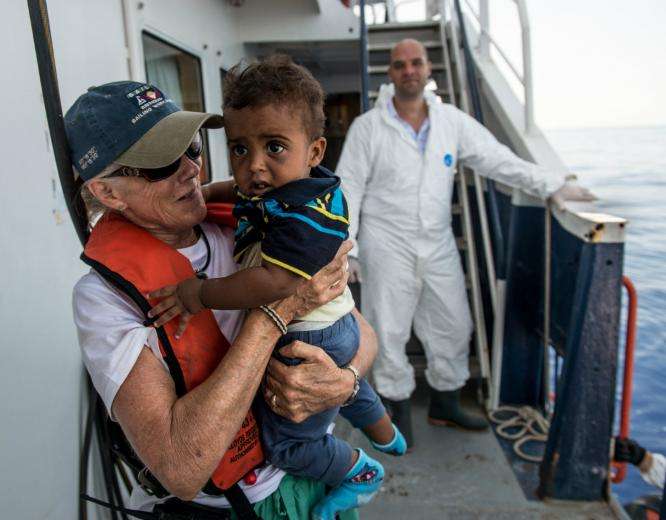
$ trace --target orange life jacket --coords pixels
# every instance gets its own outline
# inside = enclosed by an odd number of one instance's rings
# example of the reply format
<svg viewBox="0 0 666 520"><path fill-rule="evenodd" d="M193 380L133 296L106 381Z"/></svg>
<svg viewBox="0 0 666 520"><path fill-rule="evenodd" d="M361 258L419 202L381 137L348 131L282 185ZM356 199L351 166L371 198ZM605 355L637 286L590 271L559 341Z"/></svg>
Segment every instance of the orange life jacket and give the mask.
<svg viewBox="0 0 666 520"><path fill-rule="evenodd" d="M143 295L164 286L176 284L195 275L189 260L173 248L116 213L108 213L94 226L81 258L109 282L131 298L145 314L156 302L148 302ZM178 340L174 336L179 320L173 320L157 330L161 352L172 376L178 396L182 396L203 382L214 370L230 347L229 343L222 333L211 311L207 309L192 317L184 334ZM226 453L223 456L204 491L211 494L228 489L264 460L257 423L251 409ZM233 225L233 218L229 209L219 206L209 212L219 224Z"/></svg>

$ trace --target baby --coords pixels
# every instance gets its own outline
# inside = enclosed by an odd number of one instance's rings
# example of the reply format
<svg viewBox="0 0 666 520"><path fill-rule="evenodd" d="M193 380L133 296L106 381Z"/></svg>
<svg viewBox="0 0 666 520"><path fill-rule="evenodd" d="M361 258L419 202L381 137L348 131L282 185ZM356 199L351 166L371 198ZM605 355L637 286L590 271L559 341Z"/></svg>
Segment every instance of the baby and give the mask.
<svg viewBox="0 0 666 520"><path fill-rule="evenodd" d="M208 198L218 201L237 201L233 212L238 221L235 237L235 257L242 269L229 277L199 281L187 280L173 290L174 309L185 316L202 308L223 309L253 308L269 304L293 293L302 279L309 279L332 260L341 244L348 236L348 211L339 178L319 165L324 155L327 141L322 137L324 124L324 92L307 69L296 65L286 56L273 56L243 69L238 65L229 71L224 82L224 116L233 180L208 186ZM258 409L265 452L271 463L294 475L321 480L333 489L312 510L313 518L334 519L337 513L368 502L382 485L384 470L379 462L326 432L339 411L355 427L363 430L377 450L395 455L403 455L407 447L403 436L391 422L377 395L364 379L360 379L355 397L342 408L329 409L297 424L277 415L262 399ZM359 328L352 311L355 305L348 287L340 297L304 316L298 316L277 343L274 355L286 364L297 364L300 360L284 358L277 353L280 348L296 340L321 347L339 367L347 367L359 347Z"/></svg>

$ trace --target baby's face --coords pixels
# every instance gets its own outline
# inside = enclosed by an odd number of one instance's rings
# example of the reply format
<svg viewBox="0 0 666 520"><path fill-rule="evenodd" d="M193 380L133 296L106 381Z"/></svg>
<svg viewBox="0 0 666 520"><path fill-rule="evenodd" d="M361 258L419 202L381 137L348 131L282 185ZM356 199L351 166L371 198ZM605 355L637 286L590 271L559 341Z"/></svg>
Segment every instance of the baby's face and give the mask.
<svg viewBox="0 0 666 520"><path fill-rule="evenodd" d="M257 196L295 180L308 177L311 167L318 165L322 158L326 140L322 138L311 142L303 126L300 112L287 106L268 105L263 107L248 107L241 109L226 109L224 113L225 127L233 176L241 192L249 196Z"/></svg>

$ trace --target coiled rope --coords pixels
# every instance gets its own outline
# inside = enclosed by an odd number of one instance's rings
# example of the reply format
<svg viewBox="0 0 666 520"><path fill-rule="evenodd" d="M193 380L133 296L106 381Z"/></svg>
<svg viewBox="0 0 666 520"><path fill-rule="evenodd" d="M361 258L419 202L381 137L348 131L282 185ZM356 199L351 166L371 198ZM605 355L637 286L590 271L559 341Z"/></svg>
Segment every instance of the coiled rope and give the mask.
<svg viewBox="0 0 666 520"><path fill-rule="evenodd" d="M493 423L497 424L496 433L501 437L513 441L513 449L517 456L525 460L532 462L541 462L543 457L538 455L532 455L523 451L523 447L526 443L535 442L545 443L548 437L549 425L549 421L541 415L539 411L534 408L527 406L512 406L504 405L497 408L489 413L489 418Z"/></svg>

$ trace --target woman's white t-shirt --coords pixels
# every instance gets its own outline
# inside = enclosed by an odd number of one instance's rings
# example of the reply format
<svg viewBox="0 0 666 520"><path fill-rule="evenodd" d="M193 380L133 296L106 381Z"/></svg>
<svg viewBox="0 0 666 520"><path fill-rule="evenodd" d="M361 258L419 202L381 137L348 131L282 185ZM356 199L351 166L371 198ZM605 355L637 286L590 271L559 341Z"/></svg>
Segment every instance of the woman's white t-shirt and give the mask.
<svg viewBox="0 0 666 520"><path fill-rule="evenodd" d="M168 370L162 358L155 329L143 325L144 315L130 299L110 285L96 271L92 270L78 281L73 290L73 310L83 359L95 387L110 414L116 393L133 367L144 346L148 346L157 358L162 361L164 369ZM238 269L233 259L233 231L204 222L201 227L210 245L210 263L204 271L210 278L224 277L234 273ZM257 482L249 487L240 481L240 486L253 504L274 493L285 473L269 464L257 470ZM235 339L243 320L243 311L213 310L214 316L226 338L231 342ZM204 241L202 237L192 246L178 251L189 259L195 271L203 268L207 258L207 249ZM154 505L168 498L160 500L148 495L136 485L130 499L130 507L150 511ZM200 493L194 501L216 507L229 507L225 498Z"/></svg>

